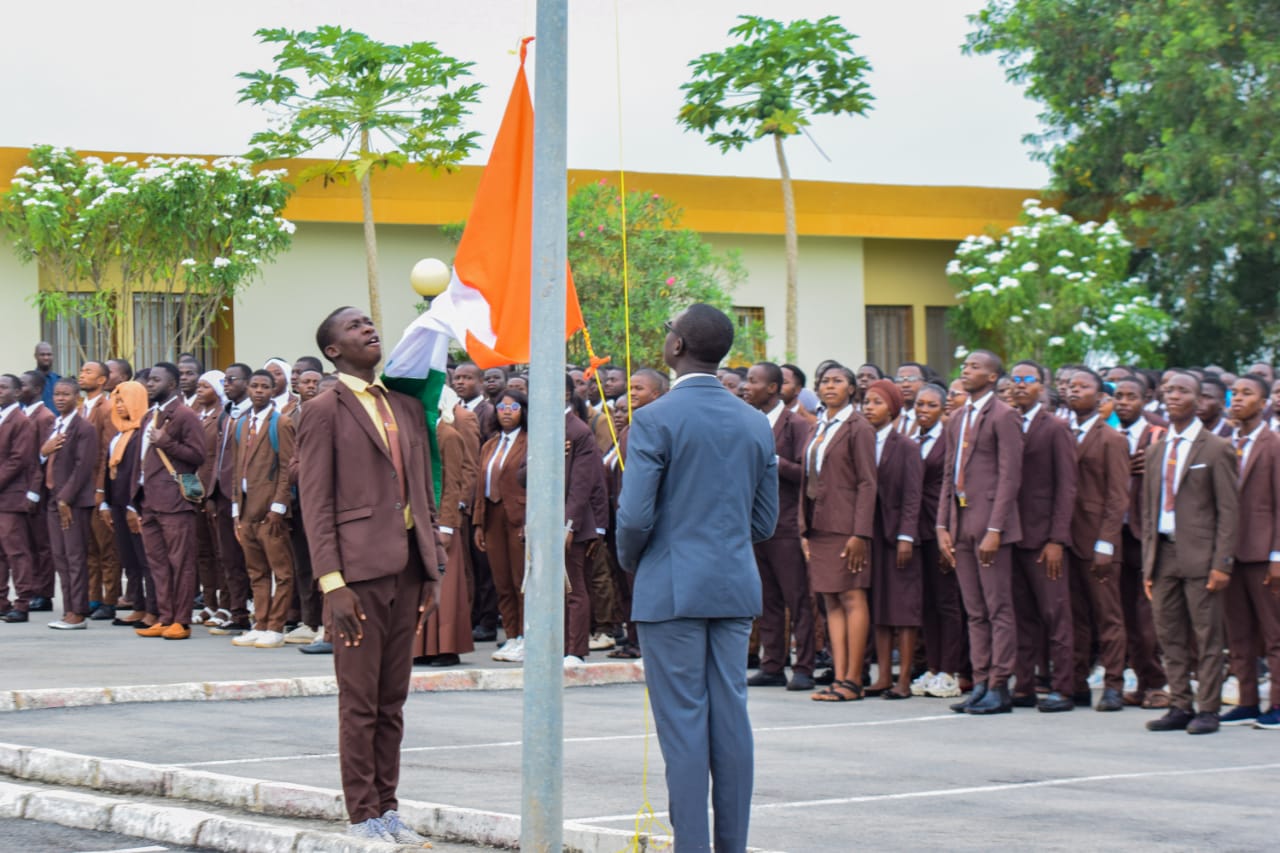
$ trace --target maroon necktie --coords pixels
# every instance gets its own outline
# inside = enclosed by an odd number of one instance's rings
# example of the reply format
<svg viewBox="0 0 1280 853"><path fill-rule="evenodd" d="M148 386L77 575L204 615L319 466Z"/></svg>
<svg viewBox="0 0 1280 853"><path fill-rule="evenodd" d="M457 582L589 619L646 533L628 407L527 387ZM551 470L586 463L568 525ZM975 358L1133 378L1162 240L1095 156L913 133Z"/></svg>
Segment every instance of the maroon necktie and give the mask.
<svg viewBox="0 0 1280 853"><path fill-rule="evenodd" d="M1172 445L1168 456L1163 479L1164 490L1163 511L1172 513L1175 509L1176 470L1178 455L1178 447L1181 437L1172 437Z"/></svg>

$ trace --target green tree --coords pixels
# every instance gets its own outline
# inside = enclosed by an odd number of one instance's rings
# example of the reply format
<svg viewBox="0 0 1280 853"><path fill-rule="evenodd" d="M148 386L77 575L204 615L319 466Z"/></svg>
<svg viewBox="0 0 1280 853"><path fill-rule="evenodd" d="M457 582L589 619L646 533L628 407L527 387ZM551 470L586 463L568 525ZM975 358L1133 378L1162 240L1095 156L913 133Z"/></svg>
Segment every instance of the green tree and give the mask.
<svg viewBox="0 0 1280 853"><path fill-rule="evenodd" d="M1112 219L1100 224L1080 221L1028 199L1019 224L1003 234L971 236L962 242L946 271L957 291L958 306L951 311L950 326L966 350L986 348L1011 361L1026 358L1052 365L1104 360L1161 367L1160 348L1167 338L1172 320L1153 302L1142 280L1129 274L1132 246Z"/></svg>
<svg viewBox="0 0 1280 853"><path fill-rule="evenodd" d="M1025 85L1030 96L1041 103L1044 132L1028 138L1052 173L1052 189L1062 194L1064 210L1091 218L1113 209L1120 224L1142 246L1140 271L1177 322L1164 349L1175 363L1238 363L1273 346L1280 331L1280 243L1276 242L1280 199L1280 147L1275 130L1275 116L1280 113L1280 3L1275 0L1183 0L1177 3L1131 3L1120 0L992 0L975 16L967 50L999 55L1011 80Z"/></svg>
<svg viewBox="0 0 1280 853"><path fill-rule="evenodd" d="M282 128L259 131L250 139L250 157L257 161L301 156L318 148L340 148L337 158L300 173L303 180L320 177L325 181L356 179L360 185L371 317L381 329L381 306L370 172L412 162L435 169L453 169L475 146L476 133L462 131L462 121L483 86L463 83L473 65L445 54L431 41L388 46L361 33L335 26L322 26L314 30L262 29L255 33L263 43L279 46L274 69L239 74L248 84L240 91L241 99L283 114Z"/></svg>
<svg viewBox="0 0 1280 853"><path fill-rule="evenodd" d="M870 70L869 61L854 52L851 45L856 36L841 25L836 16L826 16L816 21L798 20L787 23L749 15L728 31L739 42L719 52L706 53L689 62L693 78L682 86L686 97L677 117L683 128L697 132L723 152L742 149L748 142L771 136L780 172L784 215L786 270L785 351L792 358L797 348L797 318L798 240L792 183L784 148L785 138L804 132L813 115L865 115L873 100L864 77Z"/></svg>

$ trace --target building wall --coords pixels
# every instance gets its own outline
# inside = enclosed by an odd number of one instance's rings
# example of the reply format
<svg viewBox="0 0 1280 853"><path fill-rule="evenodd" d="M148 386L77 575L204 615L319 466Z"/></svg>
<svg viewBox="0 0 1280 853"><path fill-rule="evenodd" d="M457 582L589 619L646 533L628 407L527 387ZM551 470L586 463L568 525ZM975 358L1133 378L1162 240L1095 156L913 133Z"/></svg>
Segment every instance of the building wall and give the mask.
<svg viewBox="0 0 1280 853"><path fill-rule="evenodd" d="M927 307L948 307L955 304L954 290L946 278L945 267L954 255L957 242L949 240L868 239L864 242L866 305L907 306L911 307L912 347L909 360L924 362L928 360L928 338L926 321ZM944 373L951 365L933 365ZM896 365L881 365L891 371Z"/></svg>
<svg viewBox="0 0 1280 853"><path fill-rule="evenodd" d="M0 317L4 318L5 333L0 336L0 372L20 373L34 368L33 350L41 335L38 313L28 300L37 290L37 271L35 265L22 265L7 246L0 250ZM64 365L55 365L55 370L60 373L67 372Z"/></svg>

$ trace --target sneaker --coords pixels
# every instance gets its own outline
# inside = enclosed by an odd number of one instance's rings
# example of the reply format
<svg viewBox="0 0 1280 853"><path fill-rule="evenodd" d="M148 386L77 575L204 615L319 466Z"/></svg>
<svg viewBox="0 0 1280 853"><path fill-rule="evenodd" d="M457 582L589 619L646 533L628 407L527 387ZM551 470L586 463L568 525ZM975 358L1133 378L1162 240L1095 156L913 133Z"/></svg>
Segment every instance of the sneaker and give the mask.
<svg viewBox="0 0 1280 853"><path fill-rule="evenodd" d="M1135 671L1130 668L1126 668L1123 673L1124 683L1124 692L1129 693L1137 691L1138 687L1138 679Z"/></svg>
<svg viewBox="0 0 1280 853"><path fill-rule="evenodd" d="M580 657L573 655L567 655L564 657L563 666L567 669L585 665L585 660Z"/></svg>
<svg viewBox="0 0 1280 853"><path fill-rule="evenodd" d="M1096 666L1090 674L1087 680L1088 685L1090 689L1099 689L1104 686L1105 678L1105 672L1104 668L1100 666Z"/></svg>
<svg viewBox="0 0 1280 853"><path fill-rule="evenodd" d="M253 630L245 623L237 622L232 618L227 618L221 625L209 628L209 634L217 636L238 636Z"/></svg>
<svg viewBox="0 0 1280 853"><path fill-rule="evenodd" d="M522 636L515 639L516 647L514 651L510 653L509 660L515 663L523 663L524 659L524 651L525 643Z"/></svg>
<svg viewBox="0 0 1280 853"><path fill-rule="evenodd" d="M1225 705L1239 705L1240 696L1238 679L1234 676L1231 676L1224 681L1221 696L1221 702Z"/></svg>
<svg viewBox="0 0 1280 853"><path fill-rule="evenodd" d="M269 648L278 648L283 646L287 640L282 632L268 631L258 632L258 639L253 643L253 647L262 649Z"/></svg>
<svg viewBox="0 0 1280 853"><path fill-rule="evenodd" d="M961 696L962 692L958 682L950 673L940 673L926 686L924 695L939 698L952 698Z"/></svg>
<svg viewBox="0 0 1280 853"><path fill-rule="evenodd" d="M935 678L937 674L931 670L929 670L919 676L911 682L911 691L912 695L917 696L925 695L927 685Z"/></svg>
<svg viewBox="0 0 1280 853"><path fill-rule="evenodd" d="M357 838L395 844L396 840L387 830L385 825L380 818L371 818L360 823L348 825L347 835Z"/></svg>
<svg viewBox="0 0 1280 853"><path fill-rule="evenodd" d="M253 647L265 632L254 630L250 630L232 639L232 645L240 647Z"/></svg>
<svg viewBox="0 0 1280 853"><path fill-rule="evenodd" d="M1219 723L1223 726L1250 726L1260 717L1260 708L1256 705L1251 706L1237 706L1230 711L1220 716Z"/></svg>
<svg viewBox="0 0 1280 853"><path fill-rule="evenodd" d="M381 820L384 830L392 839L395 843L403 845L430 846L427 842L427 838L417 833L404 823L397 811L389 810L382 815Z"/></svg>
<svg viewBox="0 0 1280 853"><path fill-rule="evenodd" d="M522 644L518 638L510 638L499 649L492 653L491 659L495 661L510 662L515 662L523 659L522 652ZM522 653L519 658L513 656L518 652Z"/></svg>
<svg viewBox="0 0 1280 853"><path fill-rule="evenodd" d="M283 642L287 644L302 645L309 644L315 640L317 635L310 627L304 624L299 624L296 628L283 635Z"/></svg>
<svg viewBox="0 0 1280 853"><path fill-rule="evenodd" d="M589 640L589 651L602 651L611 649L616 646L616 641L609 633L601 632L591 636Z"/></svg>
<svg viewBox="0 0 1280 853"><path fill-rule="evenodd" d="M1257 717L1253 724L1254 729L1276 730L1280 730L1280 708L1274 706L1265 713Z"/></svg>

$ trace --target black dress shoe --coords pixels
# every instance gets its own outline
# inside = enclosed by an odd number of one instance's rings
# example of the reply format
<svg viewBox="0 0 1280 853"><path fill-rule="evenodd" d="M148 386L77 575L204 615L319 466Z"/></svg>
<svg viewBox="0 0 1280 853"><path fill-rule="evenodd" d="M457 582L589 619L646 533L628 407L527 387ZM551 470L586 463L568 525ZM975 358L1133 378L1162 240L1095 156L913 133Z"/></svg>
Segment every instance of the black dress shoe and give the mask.
<svg viewBox="0 0 1280 853"><path fill-rule="evenodd" d="M89 619L98 621L114 620L116 612L114 607L107 605L101 605L89 615Z"/></svg>
<svg viewBox="0 0 1280 853"><path fill-rule="evenodd" d="M747 660L747 669L758 669L760 665L760 659L758 654L749 654Z"/></svg>
<svg viewBox="0 0 1280 853"><path fill-rule="evenodd" d="M1185 729L1188 734L1196 735L1214 733L1218 731L1220 726L1219 714L1212 712L1200 712L1194 716Z"/></svg>
<svg viewBox="0 0 1280 853"><path fill-rule="evenodd" d="M1037 706L1037 700L1035 694L1029 695L1014 695L1012 698L1012 707L1018 707L1031 708Z"/></svg>
<svg viewBox="0 0 1280 853"><path fill-rule="evenodd" d="M333 645L327 641L311 642L310 644L298 646L298 650L304 654L312 655L333 654Z"/></svg>
<svg viewBox="0 0 1280 853"><path fill-rule="evenodd" d="M1113 688L1105 688L1095 707L1095 711L1118 711L1123 710L1124 705L1122 692Z"/></svg>
<svg viewBox="0 0 1280 853"><path fill-rule="evenodd" d="M813 678L816 685L830 685L834 683L834 670L830 667L820 669L816 669Z"/></svg>
<svg viewBox="0 0 1280 853"><path fill-rule="evenodd" d="M428 665L434 667L446 667L455 666L460 664L460 657L456 654L440 654L432 657Z"/></svg>
<svg viewBox="0 0 1280 853"><path fill-rule="evenodd" d="M1146 728L1150 731L1156 732L1167 731L1185 731L1195 716L1189 711L1171 707L1162 717L1146 722Z"/></svg>
<svg viewBox="0 0 1280 853"><path fill-rule="evenodd" d="M748 686L755 687L783 687L787 686L787 677L782 673L768 673L761 671L751 676L747 679Z"/></svg>
<svg viewBox="0 0 1280 853"><path fill-rule="evenodd" d="M1006 686L988 689L982 699L968 707L965 712L972 715L989 715L1010 713L1013 707L1012 698Z"/></svg>
<svg viewBox="0 0 1280 853"><path fill-rule="evenodd" d="M53 608L52 602L49 598L41 596L33 596L30 602L29 612L52 612Z"/></svg>
<svg viewBox="0 0 1280 853"><path fill-rule="evenodd" d="M823 668L829 668L833 666L833 662L829 650L823 649L815 654L814 664L815 670Z"/></svg>
<svg viewBox="0 0 1280 853"><path fill-rule="evenodd" d="M1092 691L1088 689L1077 691L1072 694L1072 699L1077 707L1090 707L1092 704Z"/></svg>
<svg viewBox="0 0 1280 853"><path fill-rule="evenodd" d="M484 642L496 640L497 633L495 628L490 628L482 626L475 626L473 630L473 640L477 642Z"/></svg>
<svg viewBox="0 0 1280 853"><path fill-rule="evenodd" d="M988 691L985 682L975 684L968 698L956 703L950 705L950 710L957 713L965 713L970 707L983 699Z"/></svg>
<svg viewBox="0 0 1280 853"><path fill-rule="evenodd" d="M1075 703L1071 698L1055 691L1048 694L1041 698L1037 705L1038 711L1046 713L1057 713L1074 711Z"/></svg>
<svg viewBox="0 0 1280 853"><path fill-rule="evenodd" d="M7 623L25 623L29 621L29 615L25 612L15 610L11 610L3 617L3 621Z"/></svg>
<svg viewBox="0 0 1280 853"><path fill-rule="evenodd" d="M809 691L815 689L815 680L811 675L793 672L791 679L787 684L786 689L789 691Z"/></svg>

